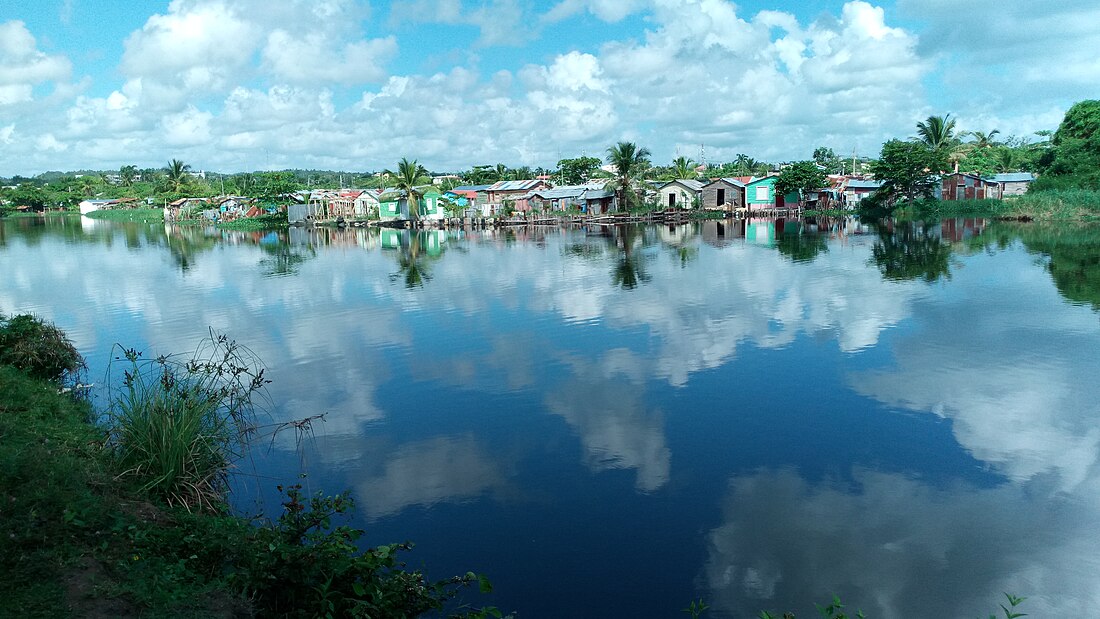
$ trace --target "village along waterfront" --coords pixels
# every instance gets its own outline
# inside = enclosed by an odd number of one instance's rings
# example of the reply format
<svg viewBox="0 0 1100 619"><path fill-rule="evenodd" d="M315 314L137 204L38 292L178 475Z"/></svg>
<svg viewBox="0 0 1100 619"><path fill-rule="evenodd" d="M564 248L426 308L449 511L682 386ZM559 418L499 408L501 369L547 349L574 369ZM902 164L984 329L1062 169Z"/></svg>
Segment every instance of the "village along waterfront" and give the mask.
<svg viewBox="0 0 1100 619"><path fill-rule="evenodd" d="M269 367L272 422L326 415L300 443L292 431L255 447L235 478L234 502L243 513L277 500L273 487L306 472L310 489L352 490L368 544L414 540L410 564L441 576L472 569L489 575L496 587L488 603L529 616L677 616L690 600L704 598L712 616L755 616L761 609L794 610L801 616L834 593L872 617L979 616L995 607L1004 591L1027 596L1031 616L1091 616L1100 611L1100 464L1096 378L1100 370L1099 228L954 219L926 223L770 220L697 222L686 225L427 231L307 229L252 233L52 217L0 220L0 313L35 312L72 336L99 382L115 342L156 353L189 352L211 327L248 345Z"/></svg>

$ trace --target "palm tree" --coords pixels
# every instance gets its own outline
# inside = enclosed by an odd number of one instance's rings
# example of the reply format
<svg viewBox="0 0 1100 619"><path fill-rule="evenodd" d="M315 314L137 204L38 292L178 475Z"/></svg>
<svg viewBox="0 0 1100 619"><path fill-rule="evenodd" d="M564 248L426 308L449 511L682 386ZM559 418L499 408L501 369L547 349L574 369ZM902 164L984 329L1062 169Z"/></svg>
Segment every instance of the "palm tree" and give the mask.
<svg viewBox="0 0 1100 619"><path fill-rule="evenodd" d="M957 170L959 160L966 158L966 149L962 144L960 137L965 134L955 134L956 121L950 118L950 113L942 117L936 116L929 116L926 120L917 123L918 136L914 139L926 145L932 150L946 159L948 163L954 164Z"/></svg>
<svg viewBox="0 0 1100 619"><path fill-rule="evenodd" d="M977 131L969 132L963 135L973 136L974 140L971 144L973 148L988 148L999 145L1001 143L993 139L995 135L1000 134L999 130L995 129L988 133Z"/></svg>
<svg viewBox="0 0 1100 619"><path fill-rule="evenodd" d="M692 179L696 178L695 162L693 160L681 156L674 159L672 163L673 171L676 179Z"/></svg>
<svg viewBox="0 0 1100 619"><path fill-rule="evenodd" d="M756 164L755 160L745 154L738 154L735 158L734 163L739 176L744 176L748 175Z"/></svg>
<svg viewBox="0 0 1100 619"><path fill-rule="evenodd" d="M927 145L934 150L939 150L957 146L958 138L955 133L956 120L950 118L950 113L942 117L936 116L930 116L924 121L917 122L917 139Z"/></svg>
<svg viewBox="0 0 1100 619"><path fill-rule="evenodd" d="M188 173L191 169L190 165L186 164L180 160L172 159L167 168L167 181L170 189L174 192L179 193L188 180Z"/></svg>
<svg viewBox="0 0 1100 619"><path fill-rule="evenodd" d="M393 187L405 193L408 201L410 219L414 221L419 219L419 200L423 195L417 188L431 183L431 179L424 167L418 164L416 159L411 161L403 157L398 164L396 173L386 170L382 173L392 178Z"/></svg>
<svg viewBox="0 0 1100 619"><path fill-rule="evenodd" d="M120 168L119 179L120 177L120 182L123 186L128 187L132 186L137 175L137 168L133 165L125 165Z"/></svg>
<svg viewBox="0 0 1100 619"><path fill-rule="evenodd" d="M615 167L616 176L612 184L616 187L621 208L625 208L629 206L627 199L628 192L632 192L635 177L643 173L650 164L649 158L651 152L645 147L638 148L633 142L619 142L614 146L607 149L607 162Z"/></svg>

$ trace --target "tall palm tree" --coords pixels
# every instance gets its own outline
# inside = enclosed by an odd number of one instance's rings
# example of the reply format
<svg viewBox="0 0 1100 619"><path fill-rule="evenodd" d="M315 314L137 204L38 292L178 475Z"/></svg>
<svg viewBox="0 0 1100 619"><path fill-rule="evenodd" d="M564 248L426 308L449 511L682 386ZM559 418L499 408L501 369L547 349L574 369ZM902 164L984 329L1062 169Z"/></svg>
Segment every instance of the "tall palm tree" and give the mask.
<svg viewBox="0 0 1100 619"><path fill-rule="evenodd" d="M692 179L696 178L695 162L688 158L680 156L674 159L672 165L673 171L676 179Z"/></svg>
<svg viewBox="0 0 1100 619"><path fill-rule="evenodd" d="M924 121L917 122L917 139L935 150L951 148L957 145L959 140L955 132L956 121L950 118L950 113L943 116L930 116Z"/></svg>
<svg viewBox="0 0 1100 619"><path fill-rule="evenodd" d="M734 164L738 173L738 176L745 176L751 173L752 170L756 163L754 159L743 153L735 156Z"/></svg>
<svg viewBox="0 0 1100 619"><path fill-rule="evenodd" d="M651 152L645 147L637 147L633 142L619 142L614 146L607 149L607 162L615 167L616 175L613 183L617 190L620 208L628 208L627 198L628 192L633 193L633 185L635 178L643 173L650 165L649 157Z"/></svg>
<svg viewBox="0 0 1100 619"><path fill-rule="evenodd" d="M167 168L167 181L169 186L174 192L179 193L187 181L188 177L187 173L191 170L191 166L180 160L172 159Z"/></svg>
<svg viewBox="0 0 1100 619"><path fill-rule="evenodd" d="M419 201L423 194L418 188L431 183L431 179L424 167L418 164L417 160L410 161L406 158L402 158L398 164L396 172L386 170L382 173L392 178L393 187L405 193L409 206L409 218L414 221L419 219Z"/></svg>

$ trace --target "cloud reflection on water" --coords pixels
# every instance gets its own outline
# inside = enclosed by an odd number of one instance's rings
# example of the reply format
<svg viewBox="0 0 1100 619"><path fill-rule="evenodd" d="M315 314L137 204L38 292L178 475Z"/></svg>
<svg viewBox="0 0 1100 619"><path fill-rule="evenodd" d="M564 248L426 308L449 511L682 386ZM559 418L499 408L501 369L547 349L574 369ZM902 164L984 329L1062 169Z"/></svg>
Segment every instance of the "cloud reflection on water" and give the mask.
<svg viewBox="0 0 1100 619"><path fill-rule="evenodd" d="M725 503L723 522L708 533L708 557L701 575L712 595L706 599L723 616L753 617L763 609L812 614L811 602L825 602L838 593L851 609L860 608L870 617L884 618L984 616L996 608L1002 591L1031 596L1024 609L1032 616L1086 616L1099 607L1100 537L1096 535L1100 503L1093 497L1066 496L1054 491L1048 479L981 489L957 482L942 488L905 475L859 470L854 473L854 485L827 480L811 483L791 471L767 471L733 477ZM1100 489L1093 479L1091 491Z"/></svg>

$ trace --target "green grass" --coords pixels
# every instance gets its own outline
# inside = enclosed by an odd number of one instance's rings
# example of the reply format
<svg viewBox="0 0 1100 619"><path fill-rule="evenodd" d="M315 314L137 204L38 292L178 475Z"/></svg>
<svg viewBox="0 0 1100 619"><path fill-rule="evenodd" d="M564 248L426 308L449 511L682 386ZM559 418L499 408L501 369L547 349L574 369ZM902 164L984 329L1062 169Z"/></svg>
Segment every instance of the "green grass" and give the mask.
<svg viewBox="0 0 1100 619"><path fill-rule="evenodd" d="M95 219L118 221L145 222L161 222L164 220L163 209L157 208L152 209L102 209L90 212L85 216Z"/></svg>
<svg viewBox="0 0 1100 619"><path fill-rule="evenodd" d="M91 410L87 404L60 397L50 383L32 378L10 366L0 366L0 465L5 474L0 475L0 557L0 596L7 608L20 609L28 616L66 616L64 575L91 543L91 532L110 523L110 511L95 490L110 484L109 468L98 445L102 444L103 434L86 422Z"/></svg>
<svg viewBox="0 0 1100 619"><path fill-rule="evenodd" d="M287 216L284 212L277 214L270 214L247 218L242 218L226 222L220 222L216 224L218 228L230 230L253 231L284 229L289 226Z"/></svg>
<svg viewBox="0 0 1100 619"><path fill-rule="evenodd" d="M1100 191L1088 189L1053 189L1045 191L1030 192L1018 198L1005 201L1007 212L1010 216L1027 216L1033 219L1072 219L1089 220L1100 219Z"/></svg>

